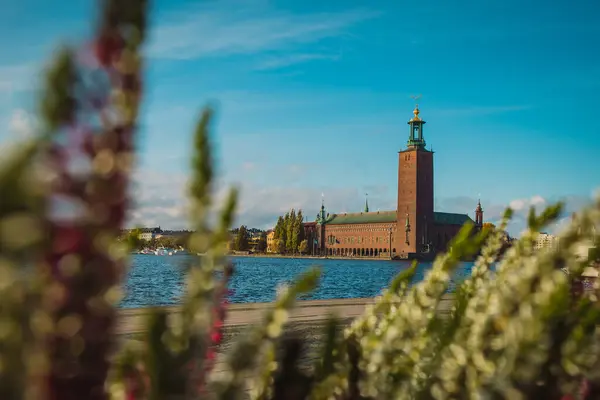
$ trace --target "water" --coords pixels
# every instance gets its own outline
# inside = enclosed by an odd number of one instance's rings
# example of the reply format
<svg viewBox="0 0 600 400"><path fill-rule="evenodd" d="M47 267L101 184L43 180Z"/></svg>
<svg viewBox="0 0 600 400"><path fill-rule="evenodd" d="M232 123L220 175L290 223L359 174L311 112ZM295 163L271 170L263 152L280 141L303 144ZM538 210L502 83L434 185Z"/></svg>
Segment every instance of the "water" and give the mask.
<svg viewBox="0 0 600 400"><path fill-rule="evenodd" d="M398 273L410 266L410 262L397 261L343 260L326 259L324 260L304 259L243 257L233 257L235 272L230 287L233 291L229 301L233 303L266 302L274 300L278 285L291 282L301 273L312 266L319 265L322 270L320 283L316 290L302 299L327 299L372 297L378 295ZM185 276L183 265L189 260L188 256L163 256L133 255L131 267L124 288L126 295L120 307L128 308L177 304L181 295ZM455 274L454 281L459 281L471 273L472 263L462 263ZM431 267L431 263L420 263L415 278L420 280Z"/></svg>

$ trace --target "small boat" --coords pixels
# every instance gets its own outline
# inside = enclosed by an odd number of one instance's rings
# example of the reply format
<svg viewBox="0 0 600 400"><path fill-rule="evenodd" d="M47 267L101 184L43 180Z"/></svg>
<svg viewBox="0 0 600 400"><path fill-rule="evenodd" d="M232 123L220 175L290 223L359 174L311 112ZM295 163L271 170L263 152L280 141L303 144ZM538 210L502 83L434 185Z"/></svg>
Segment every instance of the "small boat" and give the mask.
<svg viewBox="0 0 600 400"><path fill-rule="evenodd" d="M155 255L165 256L170 255L172 255L172 250L167 248L161 247L160 247L155 250Z"/></svg>

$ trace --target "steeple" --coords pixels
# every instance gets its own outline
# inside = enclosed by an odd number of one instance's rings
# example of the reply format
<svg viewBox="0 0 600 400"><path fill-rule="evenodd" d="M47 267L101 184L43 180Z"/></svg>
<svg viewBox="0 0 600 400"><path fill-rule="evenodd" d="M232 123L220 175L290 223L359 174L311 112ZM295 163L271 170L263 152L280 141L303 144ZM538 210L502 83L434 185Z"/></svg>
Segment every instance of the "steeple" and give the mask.
<svg viewBox="0 0 600 400"><path fill-rule="evenodd" d="M369 212L368 199L368 194L365 194L366 198L365 199L365 203L364 212L367 213Z"/></svg>
<svg viewBox="0 0 600 400"><path fill-rule="evenodd" d="M324 194L322 194L322 202L320 210L317 216L316 222L320 224L324 224L326 221L327 216L326 214L324 202Z"/></svg>
<svg viewBox="0 0 600 400"><path fill-rule="evenodd" d="M418 105L419 104L415 104L415 108L413 111L413 118L408 121L410 128L409 135L409 139L406 145L410 148L415 148L424 149L426 144L423 134L423 127L426 122L419 117L420 111Z"/></svg>
<svg viewBox="0 0 600 400"><path fill-rule="evenodd" d="M480 201L480 199L478 199L478 203L475 212L475 225L479 227L482 227L483 223L483 210Z"/></svg>

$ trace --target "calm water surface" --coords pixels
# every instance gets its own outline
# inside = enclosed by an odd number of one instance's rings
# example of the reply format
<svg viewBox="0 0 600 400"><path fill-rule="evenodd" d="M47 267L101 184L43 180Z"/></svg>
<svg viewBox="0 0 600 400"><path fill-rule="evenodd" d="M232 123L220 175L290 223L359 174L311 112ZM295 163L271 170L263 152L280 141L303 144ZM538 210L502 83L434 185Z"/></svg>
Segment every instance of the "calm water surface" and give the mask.
<svg viewBox="0 0 600 400"><path fill-rule="evenodd" d="M314 265L320 266L322 270L320 283L316 290L304 299L325 299L370 297L378 295L399 272L409 267L410 263L405 261L389 261L310 259L232 257L236 270L230 286L233 292L229 300L233 303L266 302L274 300L278 285L291 282L304 271ZM184 277L184 267L187 256L171 256L133 255L132 264L125 285L126 296L120 306L125 308L177 304L182 292ZM453 281L459 281L471 272L472 263L462 263L456 273ZM422 279L425 272L431 268L431 263L421 263L417 272L417 279Z"/></svg>

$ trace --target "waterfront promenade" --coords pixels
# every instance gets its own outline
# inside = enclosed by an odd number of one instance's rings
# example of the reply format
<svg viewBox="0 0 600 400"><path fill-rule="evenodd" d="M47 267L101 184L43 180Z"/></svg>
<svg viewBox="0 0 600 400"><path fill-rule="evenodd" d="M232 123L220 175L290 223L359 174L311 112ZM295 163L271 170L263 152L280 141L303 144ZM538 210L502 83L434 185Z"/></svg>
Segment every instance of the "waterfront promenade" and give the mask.
<svg viewBox="0 0 600 400"><path fill-rule="evenodd" d="M334 314L343 320L347 321L362 314L366 305L373 303L374 298L359 298L355 299L339 299L298 301L290 316L289 324L310 324L319 325L327 319L329 315ZM272 307L272 303L245 303L241 304L229 304L228 313L225 323L226 327L236 327L261 323L265 311ZM144 332L144 323L152 308L133 308L120 310L118 315L117 334L123 335L138 334ZM445 294L438 309L443 313L448 312L452 298L452 294ZM178 306L163 307L170 313L180 313Z"/></svg>
<svg viewBox="0 0 600 400"><path fill-rule="evenodd" d="M301 365L307 367L313 364L317 357L324 323L331 314L335 314L341 321L342 325L346 325L354 318L362 314L366 306L374 302L375 298L355 298L353 299L338 299L298 301L289 318L287 329L295 334L304 338L308 347L308 351L301 360ZM244 334L244 330L248 325L260 324L265 313L274 303L242 303L242 304L229 304L225 326L224 339L217 352L217 360L212 372L212 378L218 378L225 370L225 358L237 337ZM133 308L120 310L118 316L117 333L120 338L130 337L135 342L142 344L134 338L144 332L144 324L152 308ZM441 313L447 313L452 303L453 294L445 294L438 308ZM181 310L176 306L164 307L169 313L177 313Z"/></svg>

